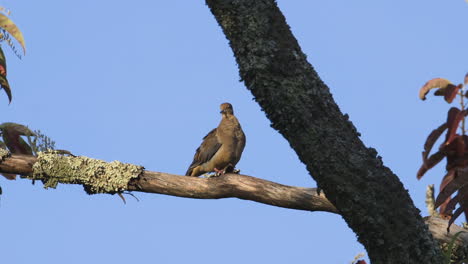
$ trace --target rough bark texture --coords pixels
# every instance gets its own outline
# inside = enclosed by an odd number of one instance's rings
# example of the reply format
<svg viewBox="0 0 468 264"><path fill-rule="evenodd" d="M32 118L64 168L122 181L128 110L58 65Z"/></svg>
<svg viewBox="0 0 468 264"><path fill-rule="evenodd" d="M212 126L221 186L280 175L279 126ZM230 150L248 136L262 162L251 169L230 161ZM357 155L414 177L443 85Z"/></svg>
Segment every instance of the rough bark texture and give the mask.
<svg viewBox="0 0 468 264"><path fill-rule="evenodd" d="M236 198L254 201L274 206L301 210L337 213L336 209L327 199L324 194L318 195L316 188L307 188L288 186L249 176L234 174L226 174L220 177L206 178L189 177L160 172L143 171L138 177L130 180L125 188L120 191L136 191L191 198L204 199ZM60 168L62 169L52 170L48 173L34 171L35 165L38 159L32 156L13 154L0 163L0 172L18 174L47 183L51 181L64 184L78 184L83 185L88 194L90 189L96 188L95 183L103 190L112 190L107 192L111 194L117 193L111 188L101 186L102 181L96 178L107 179L103 170L106 166L96 167L93 162L82 163L83 159L90 160L90 158L78 157L65 157L72 162L63 162L64 157L58 155L56 160L51 156L41 161ZM123 166L124 170L120 173L113 171L114 177L121 178L120 174L125 174L127 170ZM87 172L77 177L74 170ZM85 177L93 178L93 181L89 181ZM47 168L47 164L41 164ZM78 161L80 165L76 166Z"/></svg>
<svg viewBox="0 0 468 264"><path fill-rule="evenodd" d="M272 127L278 130L288 141L317 183L357 235L359 240L366 248L372 263L442 263L442 258L437 244L433 239L408 194L396 175L384 165L374 149L366 147L359 138L359 134L346 115L342 114L333 99L328 88L321 80L307 60L274 0L207 0L206 2L223 30L233 51L240 70L240 76L272 123Z"/></svg>

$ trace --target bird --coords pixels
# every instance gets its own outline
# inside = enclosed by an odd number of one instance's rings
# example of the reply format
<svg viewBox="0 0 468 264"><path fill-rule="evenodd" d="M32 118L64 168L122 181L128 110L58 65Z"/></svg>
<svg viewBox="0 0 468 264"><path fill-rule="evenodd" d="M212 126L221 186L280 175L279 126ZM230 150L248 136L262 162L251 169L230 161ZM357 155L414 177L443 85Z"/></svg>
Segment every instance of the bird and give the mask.
<svg viewBox="0 0 468 264"><path fill-rule="evenodd" d="M216 172L217 176L234 170L235 166L239 161L246 143L246 138L244 133L238 120L234 114L233 108L230 103L224 103L220 105L222 118L217 128L215 128L208 133L203 139L202 143L197 149L192 161L185 175L196 177L209 172Z"/></svg>

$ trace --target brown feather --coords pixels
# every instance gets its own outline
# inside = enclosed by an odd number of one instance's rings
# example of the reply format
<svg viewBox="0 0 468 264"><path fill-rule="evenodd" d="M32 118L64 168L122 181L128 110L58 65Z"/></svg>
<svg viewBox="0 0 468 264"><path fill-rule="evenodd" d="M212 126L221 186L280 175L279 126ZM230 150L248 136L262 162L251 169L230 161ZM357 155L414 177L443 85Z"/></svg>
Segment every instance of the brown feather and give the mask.
<svg viewBox="0 0 468 264"><path fill-rule="evenodd" d="M222 119L218 127L214 129L203 138L203 141L199 148L197 148L194 158L186 173L187 176L199 176L205 173L217 170L224 170L230 166L234 167L240 159L246 142L245 136L239 123L236 117L234 116L232 106L228 103L221 104Z"/></svg>
<svg viewBox="0 0 468 264"><path fill-rule="evenodd" d="M209 161L215 154L219 149L221 147L221 143L218 142L216 135L216 130L218 129L214 128L216 129L211 130L203 139L202 143L197 149L192 162L187 171L185 175L190 176L191 176L193 169L198 166L204 163Z"/></svg>

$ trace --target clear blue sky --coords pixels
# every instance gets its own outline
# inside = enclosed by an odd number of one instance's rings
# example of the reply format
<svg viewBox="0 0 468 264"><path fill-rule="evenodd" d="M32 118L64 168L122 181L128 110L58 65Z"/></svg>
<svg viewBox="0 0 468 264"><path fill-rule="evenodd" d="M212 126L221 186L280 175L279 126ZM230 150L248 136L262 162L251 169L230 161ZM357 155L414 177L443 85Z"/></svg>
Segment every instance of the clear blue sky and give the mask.
<svg viewBox="0 0 468 264"><path fill-rule="evenodd" d="M1 0L0 5L13 10L11 17L22 30L26 40L27 54L21 61L4 45L14 100L9 106L5 94L0 93L1 122L18 122L43 131L57 142L57 147L74 153L108 161L117 160L143 165L149 170L183 174L203 136L219 123L219 103L231 101L247 136L247 145L238 167L246 174L289 185L313 187L315 183L284 139L274 130L239 78L236 64L224 35L203 1L27 1ZM50 263L205 263L348 263L364 249L339 215L288 210L236 199L198 200L137 193L140 203L129 197L125 206L117 196L103 195L87 196L80 187L60 185L56 190L44 190L39 182L33 185L27 180L7 181L1 177L0 184L3 189L0 206L1 219L0 262L9 264ZM427 185L440 182L444 169L438 168L417 182L415 175L420 165L422 147L427 134L444 121L448 106L439 98L431 97L424 103L417 98L418 89L430 78L444 77L459 83L467 71L467 21L468 5L464 0L444 1L427 0L407 1L280 1L279 5L309 60L330 88L342 111L349 114L367 146L375 147L385 162L399 177L425 216L424 192Z"/></svg>

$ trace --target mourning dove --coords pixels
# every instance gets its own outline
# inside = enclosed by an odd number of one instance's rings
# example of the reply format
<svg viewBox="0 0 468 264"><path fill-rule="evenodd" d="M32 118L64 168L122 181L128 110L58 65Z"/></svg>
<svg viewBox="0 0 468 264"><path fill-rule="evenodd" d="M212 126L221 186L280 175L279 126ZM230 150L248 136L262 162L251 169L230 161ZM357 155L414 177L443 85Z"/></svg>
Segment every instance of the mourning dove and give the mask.
<svg viewBox="0 0 468 264"><path fill-rule="evenodd" d="M212 130L203 138L203 142L197 149L192 162L186 173L187 176L199 176L208 172L225 173L227 169L233 170L235 166L241 158L242 152L245 146L246 139L238 120L234 115L233 109L231 103L224 103L220 106L222 117L222 119L217 128Z"/></svg>

